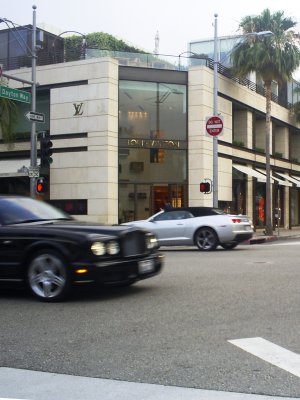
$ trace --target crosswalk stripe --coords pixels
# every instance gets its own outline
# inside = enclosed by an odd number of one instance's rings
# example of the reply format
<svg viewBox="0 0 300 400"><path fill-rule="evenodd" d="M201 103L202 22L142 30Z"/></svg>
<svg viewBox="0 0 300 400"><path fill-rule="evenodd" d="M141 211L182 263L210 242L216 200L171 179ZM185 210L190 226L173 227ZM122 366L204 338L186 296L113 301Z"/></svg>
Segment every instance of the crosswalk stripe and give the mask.
<svg viewBox="0 0 300 400"><path fill-rule="evenodd" d="M263 338L259 337L255 337L253 338L246 338L242 339L228 340L228 342L254 355L259 358L288 372L300 378L300 355L275 344Z"/></svg>

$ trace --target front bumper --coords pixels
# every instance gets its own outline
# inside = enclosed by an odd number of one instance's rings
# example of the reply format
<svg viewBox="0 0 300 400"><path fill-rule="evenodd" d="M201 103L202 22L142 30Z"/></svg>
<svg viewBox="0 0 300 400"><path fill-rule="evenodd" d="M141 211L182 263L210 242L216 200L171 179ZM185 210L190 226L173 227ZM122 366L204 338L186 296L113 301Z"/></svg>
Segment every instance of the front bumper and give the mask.
<svg viewBox="0 0 300 400"><path fill-rule="evenodd" d="M78 284L83 283L90 283L95 282L100 285L117 285L129 283L133 283L137 281L149 278L158 274L161 272L164 262L164 255L160 253L156 253L143 257L106 261L94 263L92 264L78 265L73 268L73 282ZM80 272L84 270L87 272Z"/></svg>

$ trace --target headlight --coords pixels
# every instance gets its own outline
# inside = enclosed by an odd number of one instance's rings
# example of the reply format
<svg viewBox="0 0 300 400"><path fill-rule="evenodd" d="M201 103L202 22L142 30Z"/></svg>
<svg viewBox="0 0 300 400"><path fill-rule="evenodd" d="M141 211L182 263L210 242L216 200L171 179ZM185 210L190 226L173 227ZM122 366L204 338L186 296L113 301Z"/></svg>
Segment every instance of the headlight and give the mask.
<svg viewBox="0 0 300 400"><path fill-rule="evenodd" d="M115 255L119 253L120 249L120 247L117 241L112 241L108 242L106 246L106 250L109 255Z"/></svg>
<svg viewBox="0 0 300 400"><path fill-rule="evenodd" d="M92 251L94 255L99 256L104 255L106 251L105 244L102 242L93 242L91 246L91 251Z"/></svg>
<svg viewBox="0 0 300 400"><path fill-rule="evenodd" d="M158 247L158 242L156 236L152 235L147 235L146 239L146 243L147 247L149 250L154 249Z"/></svg>

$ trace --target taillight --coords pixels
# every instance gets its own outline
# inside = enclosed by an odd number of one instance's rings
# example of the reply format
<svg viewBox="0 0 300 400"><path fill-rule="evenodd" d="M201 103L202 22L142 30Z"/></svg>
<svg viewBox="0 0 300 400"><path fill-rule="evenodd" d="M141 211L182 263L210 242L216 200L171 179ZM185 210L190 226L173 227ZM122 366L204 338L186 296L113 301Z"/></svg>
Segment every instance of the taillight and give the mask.
<svg viewBox="0 0 300 400"><path fill-rule="evenodd" d="M241 219L237 218L232 218L232 222L235 223L241 223Z"/></svg>

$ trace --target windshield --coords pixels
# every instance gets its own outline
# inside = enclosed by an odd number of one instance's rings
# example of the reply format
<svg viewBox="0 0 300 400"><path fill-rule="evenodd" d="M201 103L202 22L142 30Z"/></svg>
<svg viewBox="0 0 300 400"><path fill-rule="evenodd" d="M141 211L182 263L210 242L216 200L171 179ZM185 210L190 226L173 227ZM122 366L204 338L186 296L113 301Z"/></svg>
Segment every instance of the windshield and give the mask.
<svg viewBox="0 0 300 400"><path fill-rule="evenodd" d="M68 219L72 219L72 217L60 210L55 208L43 201L40 201L29 198L23 197L8 197L6 198L0 198L0 224L4 225L17 224L24 222L31 222L47 220Z"/></svg>

